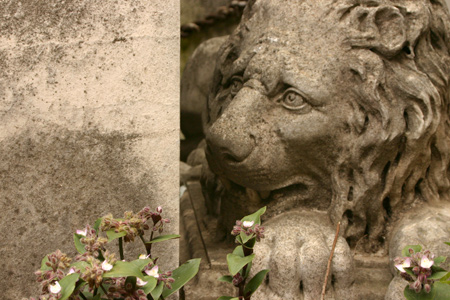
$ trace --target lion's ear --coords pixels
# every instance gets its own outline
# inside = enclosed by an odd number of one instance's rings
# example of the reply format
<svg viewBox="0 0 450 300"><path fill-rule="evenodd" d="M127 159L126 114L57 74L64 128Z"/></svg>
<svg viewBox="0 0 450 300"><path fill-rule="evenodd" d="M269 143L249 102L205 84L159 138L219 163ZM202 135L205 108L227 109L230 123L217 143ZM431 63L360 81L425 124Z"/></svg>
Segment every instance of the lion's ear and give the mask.
<svg viewBox="0 0 450 300"><path fill-rule="evenodd" d="M368 48L376 51L380 53L384 56L390 57L394 56L400 52L406 44L407 38L405 22L404 18L399 9L393 6L385 6L371 7L358 7L353 11L351 21L354 31L349 40L352 47Z"/></svg>

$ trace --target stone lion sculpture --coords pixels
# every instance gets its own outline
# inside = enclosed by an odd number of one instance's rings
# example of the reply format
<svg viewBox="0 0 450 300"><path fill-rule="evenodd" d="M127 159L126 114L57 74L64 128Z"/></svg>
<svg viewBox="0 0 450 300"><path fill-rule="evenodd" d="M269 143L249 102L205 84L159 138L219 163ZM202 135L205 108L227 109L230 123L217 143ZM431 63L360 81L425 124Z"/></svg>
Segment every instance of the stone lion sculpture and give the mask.
<svg viewBox="0 0 450 300"><path fill-rule="evenodd" d="M443 242L450 240L449 169L450 153L449 87L450 73L450 24L448 10L443 0L343 0L287 1L258 0L249 1L239 26L220 48L204 119L208 166L221 180L226 189L221 198L220 214L223 227L229 229L236 219L264 205L269 206L266 220L267 238L255 250L258 258L253 269L270 268L269 278L254 298L259 299L319 299L336 224L341 222L341 234L332 264L332 279L327 292L327 299L360 299L353 287L355 281L353 255L355 248L374 255L388 255L392 261L406 244L420 244L444 256L449 252ZM384 299L400 299L405 282L395 276Z"/></svg>

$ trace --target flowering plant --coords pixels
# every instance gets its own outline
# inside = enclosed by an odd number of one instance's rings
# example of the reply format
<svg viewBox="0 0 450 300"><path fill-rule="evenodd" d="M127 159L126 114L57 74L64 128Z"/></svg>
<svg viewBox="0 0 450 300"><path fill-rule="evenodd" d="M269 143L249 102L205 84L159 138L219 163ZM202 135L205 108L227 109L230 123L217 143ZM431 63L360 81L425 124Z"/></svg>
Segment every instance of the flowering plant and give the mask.
<svg viewBox="0 0 450 300"><path fill-rule="evenodd" d="M404 296L409 300L429 299L442 300L450 300L450 273L438 266L442 263L446 261L446 257L441 256L437 257L428 250L422 251L422 247L419 245L408 245L403 249L402 254L403 257L398 257L394 260L395 266L400 273L402 278L409 282L404 291Z"/></svg>
<svg viewBox="0 0 450 300"><path fill-rule="evenodd" d="M259 242L264 236L264 227L260 226L261 222L261 216L266 210L266 206L256 212L237 221L231 233L232 235L236 236L235 242L239 244L232 253L227 255L227 260L228 268L231 274L232 275L222 276L219 281L227 282L233 284L237 289L238 297L223 296L217 299L220 300L250 300L251 295L256 291L264 279L269 270L263 270L259 272L247 282L252 265L252 261L256 255L253 252L253 248L256 242Z"/></svg>
<svg viewBox="0 0 450 300"><path fill-rule="evenodd" d="M36 271L37 280L41 285L41 295L37 298L30 297L30 300L100 300L104 299L125 300L158 300L166 298L178 290L186 283L195 276L199 269L200 259L192 259L173 271L161 272L157 262L158 258L153 258L151 250L154 243L179 238L179 235L161 235L165 223L170 223L169 219L161 217L162 208L158 207L154 213L147 206L137 213L125 212L124 217L116 219L110 214L97 220L93 226L87 225L84 229L78 230L73 234L75 246L79 254L73 259L58 250L46 256L42 261L40 270ZM123 242L131 242L138 238L144 243L146 254L140 255L138 259L127 262L124 258ZM105 247L117 239L119 246L119 259ZM146 230L151 230L148 242L145 237ZM151 220L151 226L147 222Z"/></svg>

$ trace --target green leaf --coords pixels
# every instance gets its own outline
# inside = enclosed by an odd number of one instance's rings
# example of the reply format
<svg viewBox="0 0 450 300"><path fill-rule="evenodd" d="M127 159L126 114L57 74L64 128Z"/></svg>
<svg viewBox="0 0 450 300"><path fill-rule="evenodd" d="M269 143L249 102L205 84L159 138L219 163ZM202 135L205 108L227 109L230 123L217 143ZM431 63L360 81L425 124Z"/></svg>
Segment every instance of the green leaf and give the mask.
<svg viewBox="0 0 450 300"><path fill-rule="evenodd" d="M443 267L435 266L433 265L431 268L431 269L433 273L442 272L446 272L448 271L442 268Z"/></svg>
<svg viewBox="0 0 450 300"><path fill-rule="evenodd" d="M403 248L402 252L402 256L409 257L410 257L411 253L410 255L409 250L410 248L414 250L415 253L420 252L422 249L423 248L419 245L407 245L407 246Z"/></svg>
<svg viewBox="0 0 450 300"><path fill-rule="evenodd" d="M232 283L233 277L229 275L225 275L227 276L223 276L218 279L218 281L230 283Z"/></svg>
<svg viewBox="0 0 450 300"><path fill-rule="evenodd" d="M106 234L108 238L108 242L110 242L121 237L122 237L126 236L126 232L120 232L116 233L114 229L109 229L111 230L106 231Z"/></svg>
<svg viewBox="0 0 450 300"><path fill-rule="evenodd" d="M450 285L439 282L435 282L431 287L431 289L430 293L426 293L423 289L420 293L417 293L413 290L409 289L408 285L407 287L406 285L404 292L404 296L409 300L450 300Z"/></svg>
<svg viewBox="0 0 450 300"><path fill-rule="evenodd" d="M440 256L434 259L434 264L437 265L438 265L446 261L447 257L443 256Z"/></svg>
<svg viewBox="0 0 450 300"><path fill-rule="evenodd" d="M436 280L440 279L446 275L447 275L447 272L443 271L438 272L434 273L430 276L426 278L428 279L432 279Z"/></svg>
<svg viewBox="0 0 450 300"><path fill-rule="evenodd" d="M74 233L73 236L75 246L77 250L80 254L82 254L86 252L85 247L85 245L81 243L80 239L84 237L83 235L78 234Z"/></svg>
<svg viewBox="0 0 450 300"><path fill-rule="evenodd" d="M99 232L99 227L100 227L102 220L102 218L98 218L94 224L94 225L93 229L96 230L97 236Z"/></svg>
<svg viewBox="0 0 450 300"><path fill-rule="evenodd" d="M442 282L448 281L450 278L450 272L449 272L439 280Z"/></svg>
<svg viewBox="0 0 450 300"><path fill-rule="evenodd" d="M48 256L47 254L46 257L45 255L41 262L41 266L40 270L45 271L53 269L45 264L49 261Z"/></svg>
<svg viewBox="0 0 450 300"><path fill-rule="evenodd" d="M240 300L238 299L240 298L236 297L222 296L217 299L218 300Z"/></svg>
<svg viewBox="0 0 450 300"><path fill-rule="evenodd" d="M180 238L180 235L172 234L170 235L163 235L159 236L148 242L145 243L148 244L160 242L168 240Z"/></svg>
<svg viewBox="0 0 450 300"><path fill-rule="evenodd" d="M233 250L232 254L234 254L240 256L240 257L244 257L245 255L244 256L243 246L238 246Z"/></svg>
<svg viewBox="0 0 450 300"><path fill-rule="evenodd" d="M59 283L61 287L61 298L58 299L60 300L65 300L70 297L73 292L75 288L76 283L78 280L81 274L75 273L68 275L63 278L59 281Z"/></svg>
<svg viewBox="0 0 450 300"><path fill-rule="evenodd" d="M177 291L182 287L195 276L198 272L201 260L202 259L196 258L198 259L192 259L180 266L172 272L172 277L175 281L172 284L172 288L170 289L164 287L164 290L162 294L164 298L166 298Z"/></svg>
<svg viewBox="0 0 450 300"><path fill-rule="evenodd" d="M117 261L111 270L103 274L104 279L105 278L118 277L124 277L133 276L138 277L143 280L144 276L139 268L131 262Z"/></svg>
<svg viewBox="0 0 450 300"><path fill-rule="evenodd" d="M152 262L152 259L148 258L146 259L139 259L129 262L132 263L134 265L141 271L143 270L145 266Z"/></svg>
<svg viewBox="0 0 450 300"><path fill-rule="evenodd" d="M137 277L133 276L129 276L126 278L125 285L126 287L129 284L131 284L132 290L135 290L136 286Z"/></svg>
<svg viewBox="0 0 450 300"><path fill-rule="evenodd" d="M248 242L250 240L255 237L255 234L252 234L248 235L243 231L241 231L239 235L241 239L241 243L244 244Z"/></svg>
<svg viewBox="0 0 450 300"><path fill-rule="evenodd" d="M152 297L154 300L158 300L160 297L162 293L164 287L164 283L162 282L160 282L157 287L153 289L150 293ZM165 298L164 295L163 297Z"/></svg>
<svg viewBox="0 0 450 300"><path fill-rule="evenodd" d="M256 242L256 238L253 238L251 239L243 245L244 247L249 249L253 249Z"/></svg>
<svg viewBox="0 0 450 300"><path fill-rule="evenodd" d="M148 283L144 286L142 288L147 295L152 291L153 291L157 284L157 279L155 277L151 276L145 276L144 279L145 283L146 282Z"/></svg>
<svg viewBox="0 0 450 300"><path fill-rule="evenodd" d="M93 300L100 300L101 298L101 294L98 294L91 299Z"/></svg>
<svg viewBox="0 0 450 300"><path fill-rule="evenodd" d="M242 257L238 255L234 254L228 254L227 257L227 262L229 270L232 276L236 275L243 267L252 261L255 256L256 255L252 254L248 256Z"/></svg>
<svg viewBox="0 0 450 300"><path fill-rule="evenodd" d="M248 263L246 270L246 273L243 275L244 279L247 279L250 273L252 266L252 262Z"/></svg>
<svg viewBox="0 0 450 300"><path fill-rule="evenodd" d="M261 224L261 220L260 219L261 215L265 213L266 209L266 207L263 207L256 212L250 215L246 216L243 219L242 217L242 222L245 221L252 221L256 223L254 224Z"/></svg>
<svg viewBox="0 0 450 300"><path fill-rule="evenodd" d="M266 275L269 271L270 270L263 270L259 272L248 282L245 287L244 292L245 297L249 297L250 296L256 291L263 281Z"/></svg>
<svg viewBox="0 0 450 300"><path fill-rule="evenodd" d="M450 245L450 242L444 242L445 244Z"/></svg>

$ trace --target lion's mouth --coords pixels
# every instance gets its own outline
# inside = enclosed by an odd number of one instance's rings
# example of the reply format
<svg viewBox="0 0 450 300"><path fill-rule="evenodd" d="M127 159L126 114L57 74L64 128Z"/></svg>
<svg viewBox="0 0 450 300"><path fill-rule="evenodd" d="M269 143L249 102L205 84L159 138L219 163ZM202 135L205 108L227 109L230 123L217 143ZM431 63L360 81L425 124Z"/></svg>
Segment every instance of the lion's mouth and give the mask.
<svg viewBox="0 0 450 300"><path fill-rule="evenodd" d="M295 197L300 195L304 195L307 191L308 190L306 185L299 183L295 183L297 184L291 184L287 186L276 189L271 190L259 191L253 190L258 196L261 200L278 200L284 198Z"/></svg>
<svg viewBox="0 0 450 300"><path fill-rule="evenodd" d="M330 202L323 199L329 199L329 191L326 189L317 189L312 186L302 183L296 182L283 185L280 187L275 186L269 190L260 190L254 189L240 185L230 180L219 176L220 179L226 188L236 192L245 193L250 203L258 206L267 205L269 210L273 212L301 207L313 208L319 210L326 210Z"/></svg>

